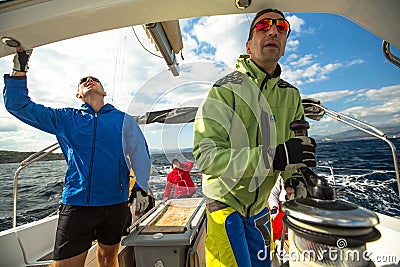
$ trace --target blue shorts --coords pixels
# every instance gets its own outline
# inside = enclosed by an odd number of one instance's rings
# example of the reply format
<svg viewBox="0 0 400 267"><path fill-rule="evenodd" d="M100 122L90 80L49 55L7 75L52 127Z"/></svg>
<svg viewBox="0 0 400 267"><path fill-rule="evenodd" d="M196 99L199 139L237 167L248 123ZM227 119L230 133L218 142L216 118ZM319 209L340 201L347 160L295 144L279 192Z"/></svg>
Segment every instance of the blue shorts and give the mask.
<svg viewBox="0 0 400 267"><path fill-rule="evenodd" d="M265 267L271 266L270 248L271 246L271 227L269 211L267 207L258 214L248 218L241 215L235 210L228 206L210 212L210 206L207 204L207 226L206 249L206 255L207 267L213 266L246 267Z"/></svg>

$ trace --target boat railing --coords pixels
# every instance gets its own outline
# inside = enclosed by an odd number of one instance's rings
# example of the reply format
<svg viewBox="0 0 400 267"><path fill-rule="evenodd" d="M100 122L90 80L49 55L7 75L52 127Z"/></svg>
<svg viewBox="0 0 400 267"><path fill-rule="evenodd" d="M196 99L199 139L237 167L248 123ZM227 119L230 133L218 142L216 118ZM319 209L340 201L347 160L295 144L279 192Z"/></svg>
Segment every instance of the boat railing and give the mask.
<svg viewBox="0 0 400 267"><path fill-rule="evenodd" d="M334 168L331 166L320 166L320 165L316 168L324 168L329 169L330 174L330 178L331 178L333 186L336 186L336 182L334 172Z"/></svg>
<svg viewBox="0 0 400 267"><path fill-rule="evenodd" d="M20 172L26 167L35 162L40 160L53 152L59 148L58 142L53 144L31 155L21 162L20 165L16 171L14 176L13 195L13 212L12 227L15 228L17 223L17 197L18 179Z"/></svg>
<svg viewBox="0 0 400 267"><path fill-rule="evenodd" d="M386 41L383 41L382 46L384 56L392 63L398 67L400 67L400 59L394 55L391 51L390 47L390 43Z"/></svg>
<svg viewBox="0 0 400 267"><path fill-rule="evenodd" d="M397 154L395 145L388 139L387 135L378 129L373 126L369 124L349 116L327 108L322 106L321 104L311 102L307 102L307 105L312 105L318 108L314 111L317 115L321 114L320 110L323 110L324 114L328 115L330 117L348 125L380 139L386 142L391 148L394 165L396 178L397 179L398 193L400 197L400 179L399 166Z"/></svg>

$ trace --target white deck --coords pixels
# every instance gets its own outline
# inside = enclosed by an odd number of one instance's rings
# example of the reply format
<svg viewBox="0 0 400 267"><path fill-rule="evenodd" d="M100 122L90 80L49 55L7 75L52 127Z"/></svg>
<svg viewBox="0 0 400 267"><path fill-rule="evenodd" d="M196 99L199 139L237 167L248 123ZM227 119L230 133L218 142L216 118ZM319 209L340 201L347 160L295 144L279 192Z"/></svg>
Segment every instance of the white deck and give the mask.
<svg viewBox="0 0 400 267"><path fill-rule="evenodd" d="M400 266L400 250L399 246L400 236L400 219L391 217L381 214L377 213L380 221L379 225L376 228L380 231L382 236L379 240L367 244L367 251L371 253L370 257L377 267L380 266Z"/></svg>

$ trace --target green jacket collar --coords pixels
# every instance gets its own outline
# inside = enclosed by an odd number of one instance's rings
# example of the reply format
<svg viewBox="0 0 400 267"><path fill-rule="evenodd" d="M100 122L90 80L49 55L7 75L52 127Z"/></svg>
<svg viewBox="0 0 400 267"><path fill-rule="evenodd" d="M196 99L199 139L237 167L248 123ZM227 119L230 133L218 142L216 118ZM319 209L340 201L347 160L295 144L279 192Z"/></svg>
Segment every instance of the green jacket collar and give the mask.
<svg viewBox="0 0 400 267"><path fill-rule="evenodd" d="M247 75L259 86L260 86L265 79L266 79L275 84L280 80L281 70L279 63L278 63L276 68L272 77L271 76L270 74L265 72L255 64L255 62L250 59L250 55L246 54L244 54L239 56L237 60L236 67L237 70Z"/></svg>

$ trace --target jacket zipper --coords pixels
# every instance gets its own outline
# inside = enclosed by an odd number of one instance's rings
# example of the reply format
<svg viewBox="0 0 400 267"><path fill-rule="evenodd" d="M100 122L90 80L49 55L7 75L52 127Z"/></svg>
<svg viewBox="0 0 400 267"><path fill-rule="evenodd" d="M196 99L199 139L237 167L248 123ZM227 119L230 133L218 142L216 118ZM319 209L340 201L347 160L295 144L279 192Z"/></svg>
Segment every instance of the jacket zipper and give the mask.
<svg viewBox="0 0 400 267"><path fill-rule="evenodd" d="M253 203L250 204L247 209L246 216L248 219L249 217L252 206L254 206L254 205L258 198L259 192L259 184L258 177L255 177L256 181L256 192L255 197ZM268 74L263 80L261 84L259 90L258 101L259 103L262 92L263 88L268 80L269 79ZM259 146L258 138L259 134L260 127L257 127L257 136L256 145Z"/></svg>
<svg viewBox="0 0 400 267"><path fill-rule="evenodd" d="M252 207L255 203L258 198L259 192L259 181L258 177L254 177L256 180L256 193L253 203L249 205L249 207L247 209L246 217L249 218L250 216L250 211Z"/></svg>
<svg viewBox="0 0 400 267"><path fill-rule="evenodd" d="M90 200L90 195L91 183L93 166L94 162L95 144L97 127L98 115L97 111L94 115L95 118L94 123L93 139L92 144L92 152L90 166L89 170L88 183L88 189L87 200L86 205L89 206Z"/></svg>
<svg viewBox="0 0 400 267"><path fill-rule="evenodd" d="M264 87L266 83L269 78L268 75L263 79L263 80L260 86L259 91L258 98L258 102L260 102L260 100L262 93L263 87ZM259 136L260 127L257 127L257 133L256 146L259 146L258 136Z"/></svg>

